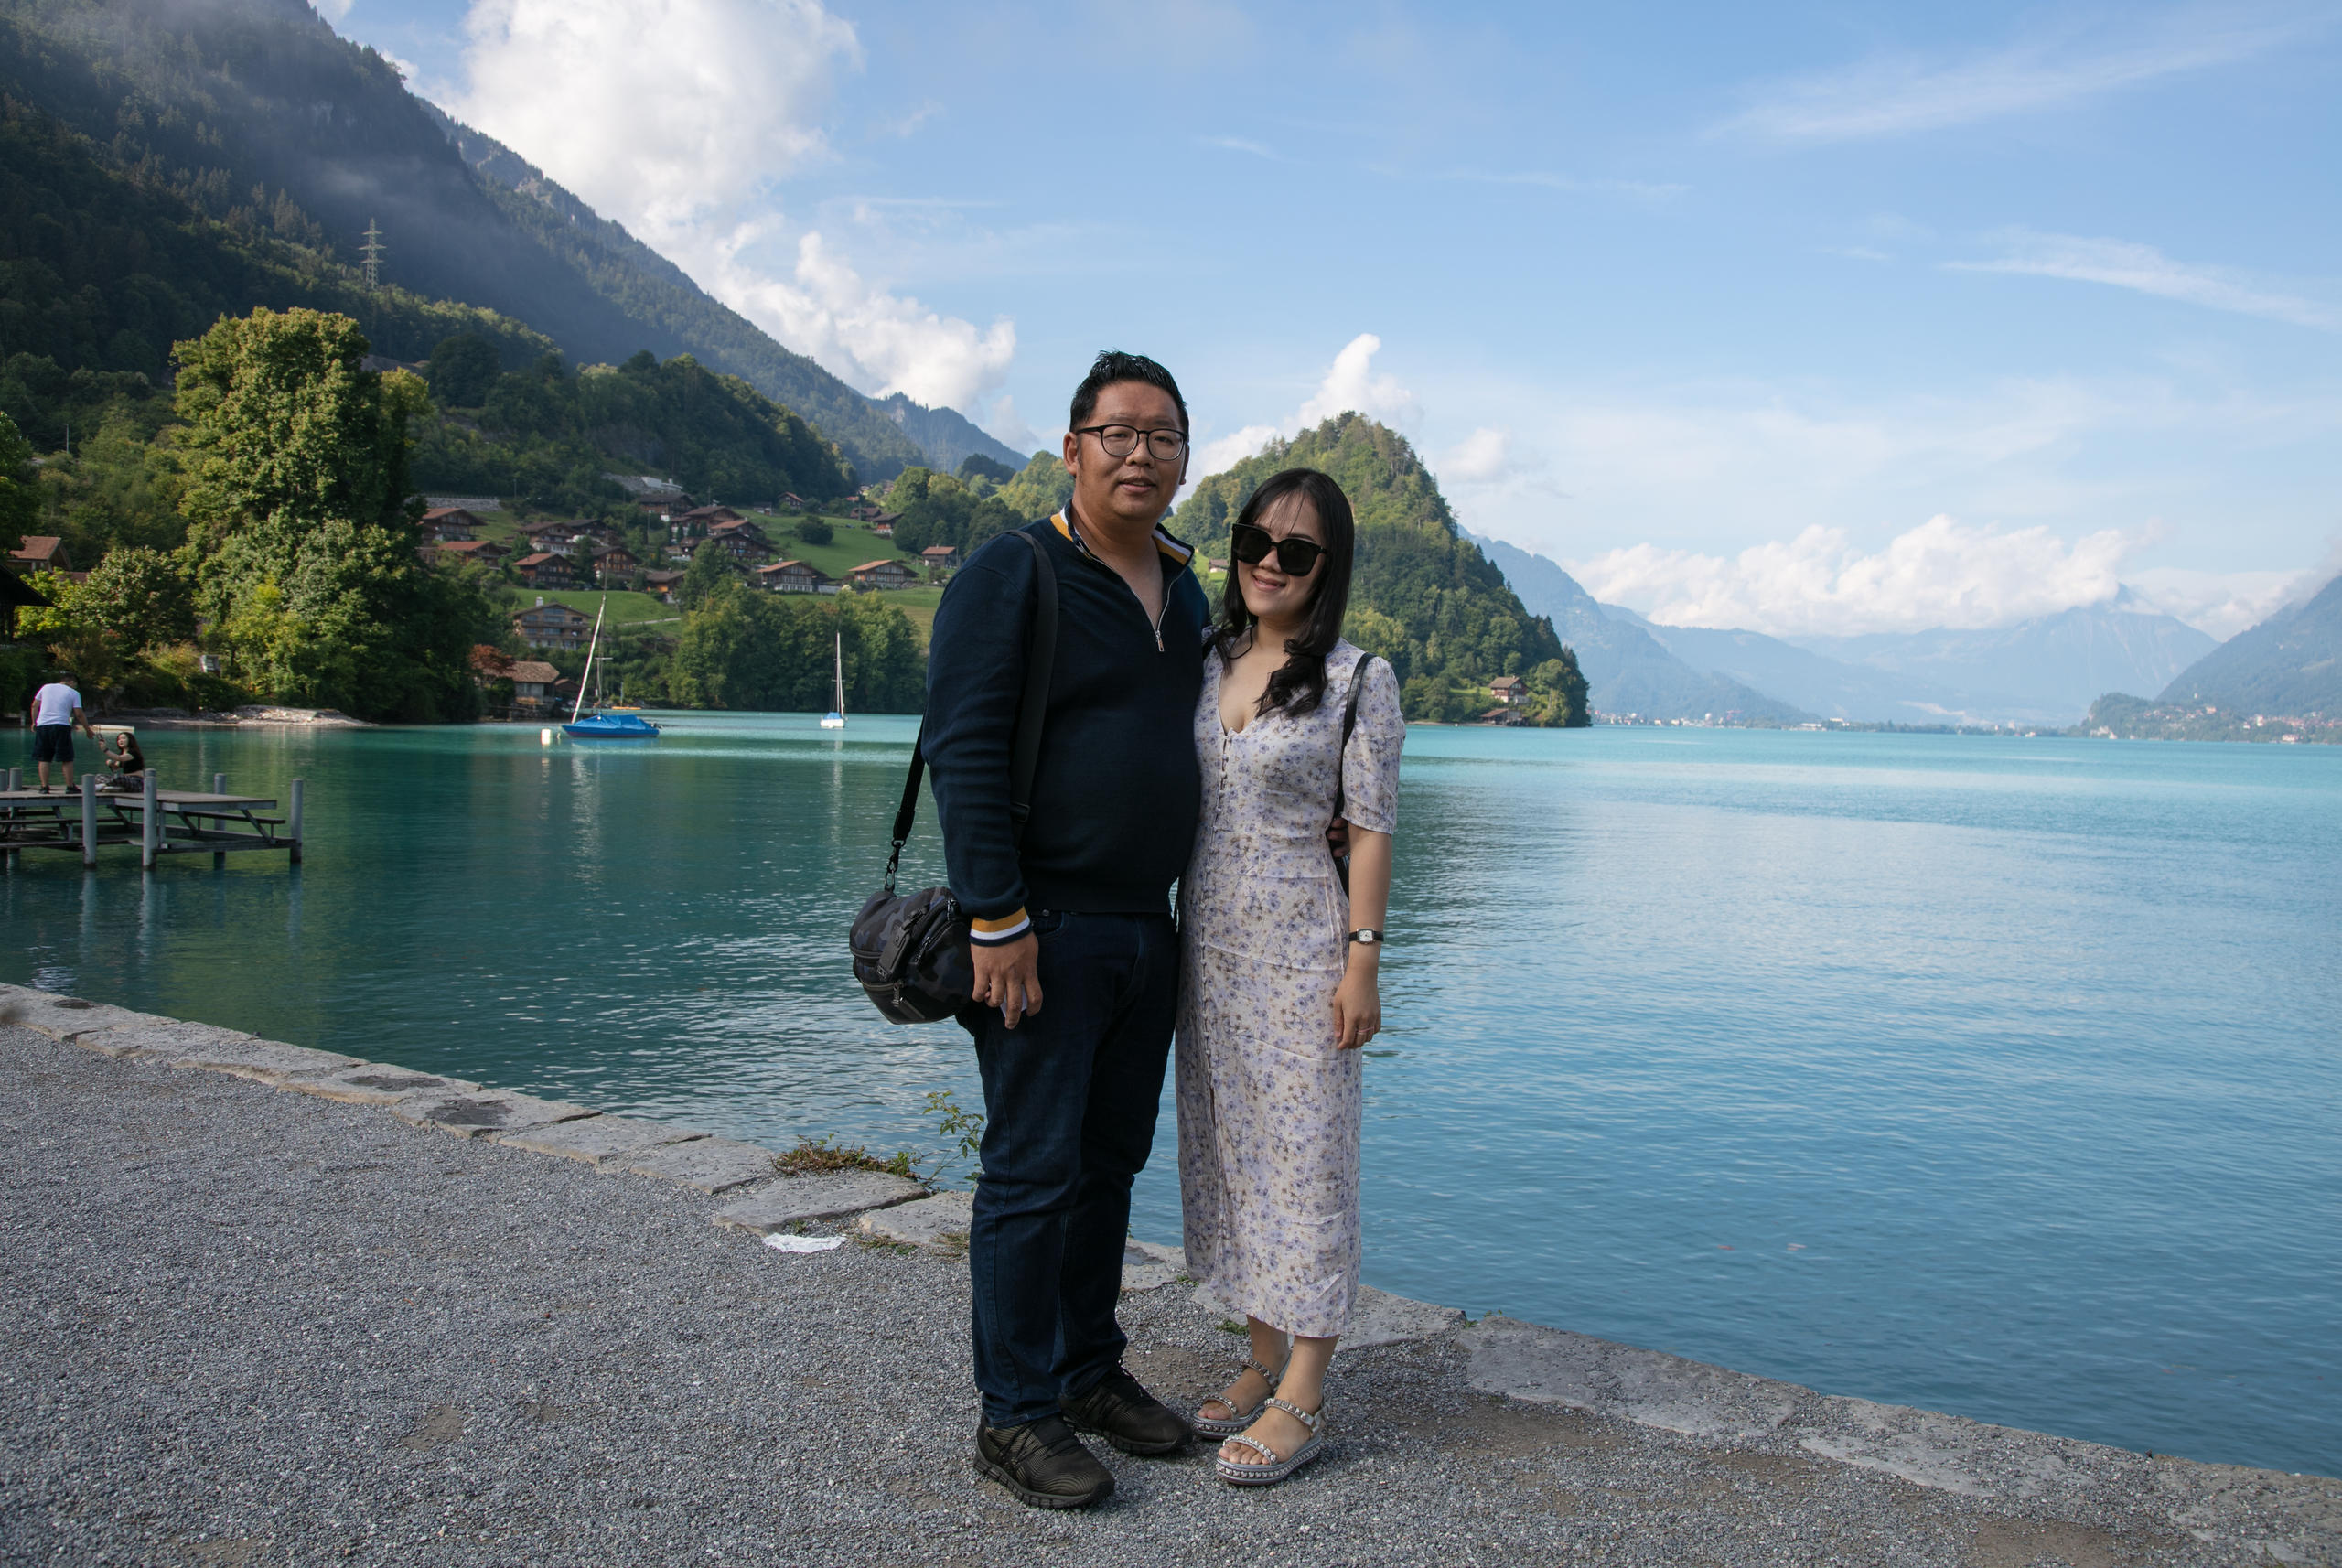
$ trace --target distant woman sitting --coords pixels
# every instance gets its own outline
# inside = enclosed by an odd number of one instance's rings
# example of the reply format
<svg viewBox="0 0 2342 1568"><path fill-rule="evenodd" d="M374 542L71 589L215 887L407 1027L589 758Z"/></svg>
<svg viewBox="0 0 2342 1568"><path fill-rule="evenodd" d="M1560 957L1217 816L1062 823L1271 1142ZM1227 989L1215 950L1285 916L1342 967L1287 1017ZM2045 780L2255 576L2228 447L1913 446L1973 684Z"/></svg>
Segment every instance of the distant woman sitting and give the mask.
<svg viewBox="0 0 2342 1568"><path fill-rule="evenodd" d="M104 760L115 774L118 783L138 783L147 765L134 734L125 729L115 732L113 746L103 753Z"/></svg>

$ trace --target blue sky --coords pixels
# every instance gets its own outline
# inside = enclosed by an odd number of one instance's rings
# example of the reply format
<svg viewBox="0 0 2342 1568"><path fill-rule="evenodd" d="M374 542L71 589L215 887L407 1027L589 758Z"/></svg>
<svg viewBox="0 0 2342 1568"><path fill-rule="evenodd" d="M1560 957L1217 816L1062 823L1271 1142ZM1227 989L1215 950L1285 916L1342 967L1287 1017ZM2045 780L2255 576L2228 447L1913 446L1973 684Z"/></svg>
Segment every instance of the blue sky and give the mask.
<svg viewBox="0 0 2342 1568"><path fill-rule="evenodd" d="M1306 418L1358 405L1408 432L1469 526L1563 560L1598 593L1676 621L1800 633L1996 624L2107 596L2121 583L2221 636L2257 618L2333 558L2342 522L2342 9L2333 5L1614 6L824 5L754 0L352 0L335 25L408 64L414 87L511 145L788 342L864 387L957 404L1021 448L1052 442L1088 355L1108 344L1155 353L1181 376L1205 450L1220 464Z"/></svg>

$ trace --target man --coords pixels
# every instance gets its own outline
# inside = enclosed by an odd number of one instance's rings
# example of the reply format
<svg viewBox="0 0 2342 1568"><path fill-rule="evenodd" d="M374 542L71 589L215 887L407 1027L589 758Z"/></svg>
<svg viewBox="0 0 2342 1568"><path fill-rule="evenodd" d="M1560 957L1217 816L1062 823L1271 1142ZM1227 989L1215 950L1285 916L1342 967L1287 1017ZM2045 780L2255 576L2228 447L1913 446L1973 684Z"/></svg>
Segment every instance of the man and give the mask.
<svg viewBox="0 0 2342 1568"><path fill-rule="evenodd" d="M1058 586L1058 627L1040 756L1021 839L1010 810L1010 762L1029 630L1037 607L1037 564L1025 541L1004 537L977 551L947 587L933 628L925 735L952 893L972 919L975 1004L961 1019L974 1036L987 1112L970 1239L974 1373L983 1402L975 1466L1033 1506L1084 1507L1111 1494L1113 1478L1072 1430L1092 1431L1130 1454L1169 1454L1187 1444L1191 1429L1120 1366L1126 1341L1115 1319L1133 1181L1150 1151L1174 1021L1178 955L1167 894L1187 861L1201 797L1192 736L1209 607L1183 545L1158 526L1187 474L1188 416L1175 380L1151 359L1101 353L1074 394L1062 453L1075 489L1065 510L1026 530L1044 546Z"/></svg>
<svg viewBox="0 0 2342 1568"><path fill-rule="evenodd" d="M35 755L40 790L46 794L49 789L49 767L52 760L61 763L63 787L70 792L74 783L73 728L80 727L94 744L97 740L96 731L82 710L81 694L69 683L70 678L43 684L35 692L27 711L35 733Z"/></svg>

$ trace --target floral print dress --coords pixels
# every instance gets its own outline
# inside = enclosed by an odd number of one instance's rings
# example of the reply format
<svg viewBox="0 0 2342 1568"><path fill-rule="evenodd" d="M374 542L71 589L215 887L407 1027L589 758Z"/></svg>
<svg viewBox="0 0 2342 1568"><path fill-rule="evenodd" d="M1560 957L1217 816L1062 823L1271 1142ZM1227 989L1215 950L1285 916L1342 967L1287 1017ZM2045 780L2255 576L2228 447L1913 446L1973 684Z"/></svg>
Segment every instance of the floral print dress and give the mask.
<svg viewBox="0 0 2342 1568"><path fill-rule="evenodd" d="M1360 1256L1359 1156L1362 1052L1337 1050L1333 1000L1346 964L1349 907L1324 836L1334 816L1338 766L1345 818L1359 829L1393 832L1403 727L1396 680L1387 660L1367 663L1354 732L1346 750L1339 740L1348 688L1364 656L1341 641L1327 658L1325 699L1309 714L1269 713L1230 734L1219 715L1222 659L1209 654L1194 725L1204 794L1195 851L1179 892L1183 972L1176 1036L1176 1088L1186 1257L1188 1272L1227 1305L1292 1334L1321 1337L1343 1332L1357 1288Z"/></svg>

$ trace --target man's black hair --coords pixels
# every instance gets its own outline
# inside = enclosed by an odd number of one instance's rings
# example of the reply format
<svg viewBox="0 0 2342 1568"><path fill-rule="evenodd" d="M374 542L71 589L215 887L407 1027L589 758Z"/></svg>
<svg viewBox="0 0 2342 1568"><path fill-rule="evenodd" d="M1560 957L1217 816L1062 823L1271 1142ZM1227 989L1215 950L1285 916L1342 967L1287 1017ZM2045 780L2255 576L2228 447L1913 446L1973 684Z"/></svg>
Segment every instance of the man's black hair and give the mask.
<svg viewBox="0 0 2342 1568"><path fill-rule="evenodd" d="M1138 382L1155 387L1168 393L1178 411L1181 430L1188 430L1188 411L1175 379L1167 370L1151 359L1117 350L1101 350L1071 397L1069 428L1078 429L1086 425L1094 412L1101 390L1117 382Z"/></svg>

